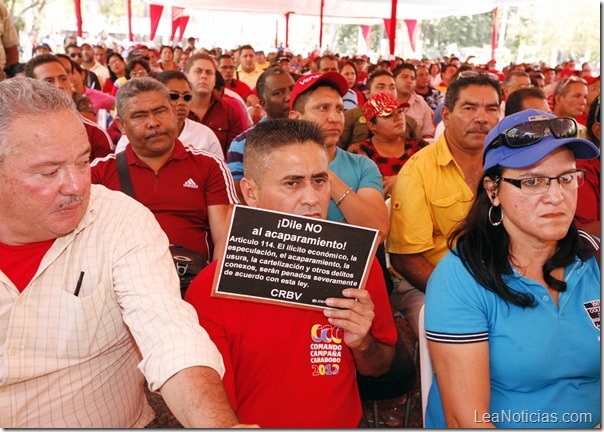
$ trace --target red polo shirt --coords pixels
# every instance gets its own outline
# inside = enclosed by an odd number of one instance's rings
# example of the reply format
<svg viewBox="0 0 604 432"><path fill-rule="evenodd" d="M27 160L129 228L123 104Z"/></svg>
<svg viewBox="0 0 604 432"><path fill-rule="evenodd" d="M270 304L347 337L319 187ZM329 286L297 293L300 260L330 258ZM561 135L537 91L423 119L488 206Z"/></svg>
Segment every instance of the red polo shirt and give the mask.
<svg viewBox="0 0 604 432"><path fill-rule="evenodd" d="M97 158L102 158L114 152L114 147L111 139L107 132L101 128L95 123L81 116L81 119L85 127L91 147L90 162Z"/></svg>
<svg viewBox="0 0 604 432"><path fill-rule="evenodd" d="M212 94L210 105L202 120L194 112L190 112L188 118L201 123L209 127L216 135L222 147L225 158L229 147L232 140L242 132L247 129L241 122L240 116L236 109L216 96Z"/></svg>
<svg viewBox="0 0 604 432"><path fill-rule="evenodd" d="M136 156L130 144L126 148L126 157L136 199L152 211L171 243L203 253L208 257L211 250L211 240L207 210L207 206L238 203L231 175L224 162L209 153L184 147L177 139L172 157L156 172ZM104 158L95 160L92 166L92 183L101 184L113 190L121 190L116 164L115 155L112 154Z"/></svg>

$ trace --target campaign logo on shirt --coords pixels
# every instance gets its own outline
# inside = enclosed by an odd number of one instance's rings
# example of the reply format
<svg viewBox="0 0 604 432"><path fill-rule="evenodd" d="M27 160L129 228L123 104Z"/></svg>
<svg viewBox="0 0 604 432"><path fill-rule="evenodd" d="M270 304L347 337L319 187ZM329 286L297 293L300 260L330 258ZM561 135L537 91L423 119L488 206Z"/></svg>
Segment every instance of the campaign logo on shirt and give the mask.
<svg viewBox="0 0 604 432"><path fill-rule="evenodd" d="M596 328L600 331L600 300L593 300L584 303L584 307L589 317Z"/></svg>
<svg viewBox="0 0 604 432"><path fill-rule="evenodd" d="M310 360L312 368L312 376L330 376L339 374L342 357L342 328L326 324L314 324L311 329Z"/></svg>

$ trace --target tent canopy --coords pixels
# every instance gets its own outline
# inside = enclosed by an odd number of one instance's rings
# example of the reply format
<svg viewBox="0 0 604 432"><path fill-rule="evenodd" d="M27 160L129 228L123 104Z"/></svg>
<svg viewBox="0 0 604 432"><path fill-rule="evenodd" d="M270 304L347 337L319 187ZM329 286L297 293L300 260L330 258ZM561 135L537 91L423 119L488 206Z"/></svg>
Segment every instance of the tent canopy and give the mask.
<svg viewBox="0 0 604 432"><path fill-rule="evenodd" d="M289 12L301 15L318 16L321 12L321 0L299 0L295 1L287 0L227 0L222 2L214 0L145 0L149 3L166 6L185 7L185 11L200 10L210 10L226 12L239 12L284 15ZM527 4L520 0L398 0L397 19L427 19L478 14L488 12L499 6ZM391 18L392 6L392 0L324 0L323 14L325 17L344 18L347 23L360 23L365 19L378 19Z"/></svg>

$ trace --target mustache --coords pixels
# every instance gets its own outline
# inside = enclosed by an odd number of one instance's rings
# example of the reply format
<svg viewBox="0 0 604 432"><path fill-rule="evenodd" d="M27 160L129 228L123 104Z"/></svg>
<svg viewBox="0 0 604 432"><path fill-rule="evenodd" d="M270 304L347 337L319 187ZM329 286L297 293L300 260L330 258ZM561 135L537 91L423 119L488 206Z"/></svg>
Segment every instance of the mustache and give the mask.
<svg viewBox="0 0 604 432"><path fill-rule="evenodd" d="M58 210L60 210L65 207L71 205L75 203L81 203L83 202L83 198L78 196L70 196L68 200L68 201L65 202L60 204L58 208Z"/></svg>
<svg viewBox="0 0 604 432"><path fill-rule="evenodd" d="M479 133L488 134L490 131L491 130L485 127L475 127L477 128L473 128L466 131L466 135L472 133Z"/></svg>
<svg viewBox="0 0 604 432"><path fill-rule="evenodd" d="M164 135L167 133L163 131L154 131L150 133L146 135L145 135L144 139L149 139L154 138L158 136Z"/></svg>

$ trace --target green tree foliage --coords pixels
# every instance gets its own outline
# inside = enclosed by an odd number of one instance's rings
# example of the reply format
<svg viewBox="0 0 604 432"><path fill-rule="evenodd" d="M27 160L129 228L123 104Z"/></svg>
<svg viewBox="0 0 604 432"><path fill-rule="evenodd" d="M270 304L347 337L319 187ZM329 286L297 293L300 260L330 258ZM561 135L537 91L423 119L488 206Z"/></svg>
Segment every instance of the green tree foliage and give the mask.
<svg viewBox="0 0 604 432"><path fill-rule="evenodd" d="M492 13L485 13L476 15L457 17L449 17L438 19L423 21L419 23L421 33L425 51L428 57L440 57L447 54L446 47L451 44L456 44L461 47L481 47L486 44L490 44L492 24Z"/></svg>

